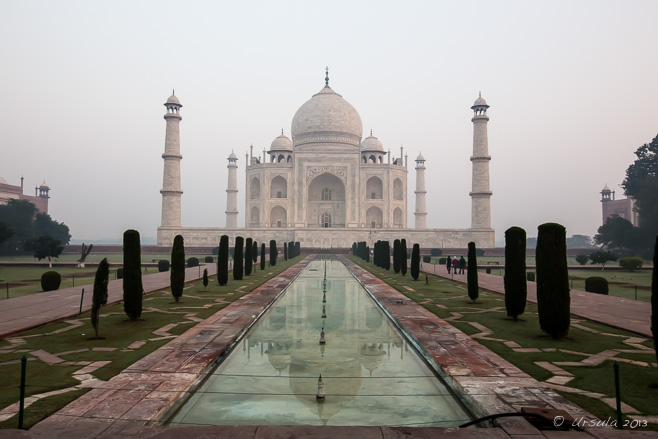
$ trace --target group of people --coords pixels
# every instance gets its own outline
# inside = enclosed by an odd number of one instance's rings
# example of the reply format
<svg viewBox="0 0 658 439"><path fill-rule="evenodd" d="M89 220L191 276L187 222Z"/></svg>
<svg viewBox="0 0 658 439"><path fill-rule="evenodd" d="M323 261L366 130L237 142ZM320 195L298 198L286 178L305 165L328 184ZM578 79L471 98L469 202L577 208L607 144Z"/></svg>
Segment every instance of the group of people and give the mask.
<svg viewBox="0 0 658 439"><path fill-rule="evenodd" d="M452 269L454 274L464 274L464 270L466 267L466 261L463 256L459 259L455 256L453 257L447 257L446 261L446 265L449 275Z"/></svg>

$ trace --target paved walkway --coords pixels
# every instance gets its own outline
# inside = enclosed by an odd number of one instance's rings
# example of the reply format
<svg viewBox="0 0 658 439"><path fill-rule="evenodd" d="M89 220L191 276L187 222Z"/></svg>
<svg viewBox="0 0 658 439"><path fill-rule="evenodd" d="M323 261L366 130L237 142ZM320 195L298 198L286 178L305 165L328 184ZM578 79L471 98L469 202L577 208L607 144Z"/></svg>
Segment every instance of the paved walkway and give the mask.
<svg viewBox="0 0 658 439"><path fill-rule="evenodd" d="M605 295L597 294L571 289L571 314L584 319L597 322L612 327L625 330L651 339L653 338L650 328L651 307L649 303ZM481 289L504 295L504 281L503 276L483 273L478 273L478 282ZM424 273L434 274L443 278L449 279L466 284L467 280L465 274L448 274L446 266L424 263L421 269ZM537 291L535 282L527 282L528 288L527 301L537 304Z"/></svg>
<svg viewBox="0 0 658 439"><path fill-rule="evenodd" d="M90 311L92 302L93 284L89 284L48 292L36 293L24 296L0 301L0 339L51 323L78 315L80 309L81 293L84 288L84 294L82 308L83 312ZM147 293L170 287L170 272L157 273L142 275L143 291ZM108 287L108 304L118 303L123 300L123 279L110 280ZM216 274L216 264L203 264L199 267L186 268L186 282L201 278L204 268L208 268L208 276Z"/></svg>

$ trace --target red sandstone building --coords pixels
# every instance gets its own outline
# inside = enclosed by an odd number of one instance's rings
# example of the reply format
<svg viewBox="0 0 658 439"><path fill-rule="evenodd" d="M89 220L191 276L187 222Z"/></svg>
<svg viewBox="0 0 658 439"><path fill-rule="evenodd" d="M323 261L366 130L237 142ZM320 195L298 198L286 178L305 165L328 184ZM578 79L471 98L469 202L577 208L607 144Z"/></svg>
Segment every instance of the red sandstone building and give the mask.
<svg viewBox="0 0 658 439"><path fill-rule="evenodd" d="M22 176L20 186L11 185L4 179L0 176L0 205L6 205L10 199L27 200L34 204L39 212L48 213L49 188L45 181L39 187L35 187L35 195L33 196L24 194L24 180Z"/></svg>
<svg viewBox="0 0 658 439"><path fill-rule="evenodd" d="M631 197L615 200L615 191L612 191L607 185L601 190L602 214L602 224L605 224L607 219L615 214L627 220L637 227L639 223L639 219L637 211L635 209L635 199Z"/></svg>

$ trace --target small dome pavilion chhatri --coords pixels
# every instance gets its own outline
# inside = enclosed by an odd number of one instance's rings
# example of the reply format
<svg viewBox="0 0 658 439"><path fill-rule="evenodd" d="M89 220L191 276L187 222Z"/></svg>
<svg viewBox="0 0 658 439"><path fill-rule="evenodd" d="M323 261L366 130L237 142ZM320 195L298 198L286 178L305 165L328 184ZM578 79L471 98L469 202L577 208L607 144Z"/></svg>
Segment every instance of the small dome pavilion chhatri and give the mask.
<svg viewBox="0 0 658 439"><path fill-rule="evenodd" d="M158 244L169 246L176 234L182 234L189 245L216 246L221 235L250 236L260 242L277 241L300 241L302 246L322 248L351 246L352 242L405 238L424 247L465 247L469 241L475 241L479 247L494 247L494 231L490 228L488 154L486 127L488 106L481 95L474 105L473 193L474 207L471 213L478 216L477 227L461 229L426 229L425 159L420 153L416 160L415 229L408 228L407 156L401 146L398 157L385 150L383 142L371 133L364 138L361 118L354 107L330 87L327 68L324 87L301 106L292 118L290 139L282 130L262 156L254 156L253 144L245 158L246 176L244 200L245 222L243 229L237 226L238 204L237 176L238 158L233 152L228 158L226 227L186 228L180 225L180 145L178 127L181 117L178 110L183 106L174 94L166 102L167 135L165 140L162 226L158 230ZM477 164L479 174L476 180L475 169Z"/></svg>

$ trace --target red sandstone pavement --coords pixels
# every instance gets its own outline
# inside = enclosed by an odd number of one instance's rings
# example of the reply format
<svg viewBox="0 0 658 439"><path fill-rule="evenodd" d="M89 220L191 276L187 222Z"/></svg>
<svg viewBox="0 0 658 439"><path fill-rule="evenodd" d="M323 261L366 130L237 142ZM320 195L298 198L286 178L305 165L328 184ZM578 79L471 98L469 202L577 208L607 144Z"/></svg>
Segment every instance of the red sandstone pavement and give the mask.
<svg viewBox="0 0 658 439"><path fill-rule="evenodd" d="M81 293L84 288L82 312L88 312L91 308L93 285L89 284L47 292L36 293L20 297L0 300L0 339L57 321L78 315L80 309ZM143 275L142 280L144 292L148 293L170 287L170 272L163 272ZM118 303L123 300L122 279L110 281L108 287L108 304ZM209 275L214 275L216 271L216 264L206 264L199 267L186 268L186 281L195 280L201 278L204 268L208 269Z"/></svg>
<svg viewBox="0 0 658 439"><path fill-rule="evenodd" d="M571 289L571 314L577 317L596 322L612 327L621 329L652 339L650 318L651 314L651 308L649 303L605 295L597 294ZM478 282L481 289L504 295L504 280L502 276L483 273L478 273ZM428 264L422 264L422 271L466 284L466 274L448 274L446 267L442 265ZM537 290L535 282L527 282L528 290L527 301L537 304Z"/></svg>

